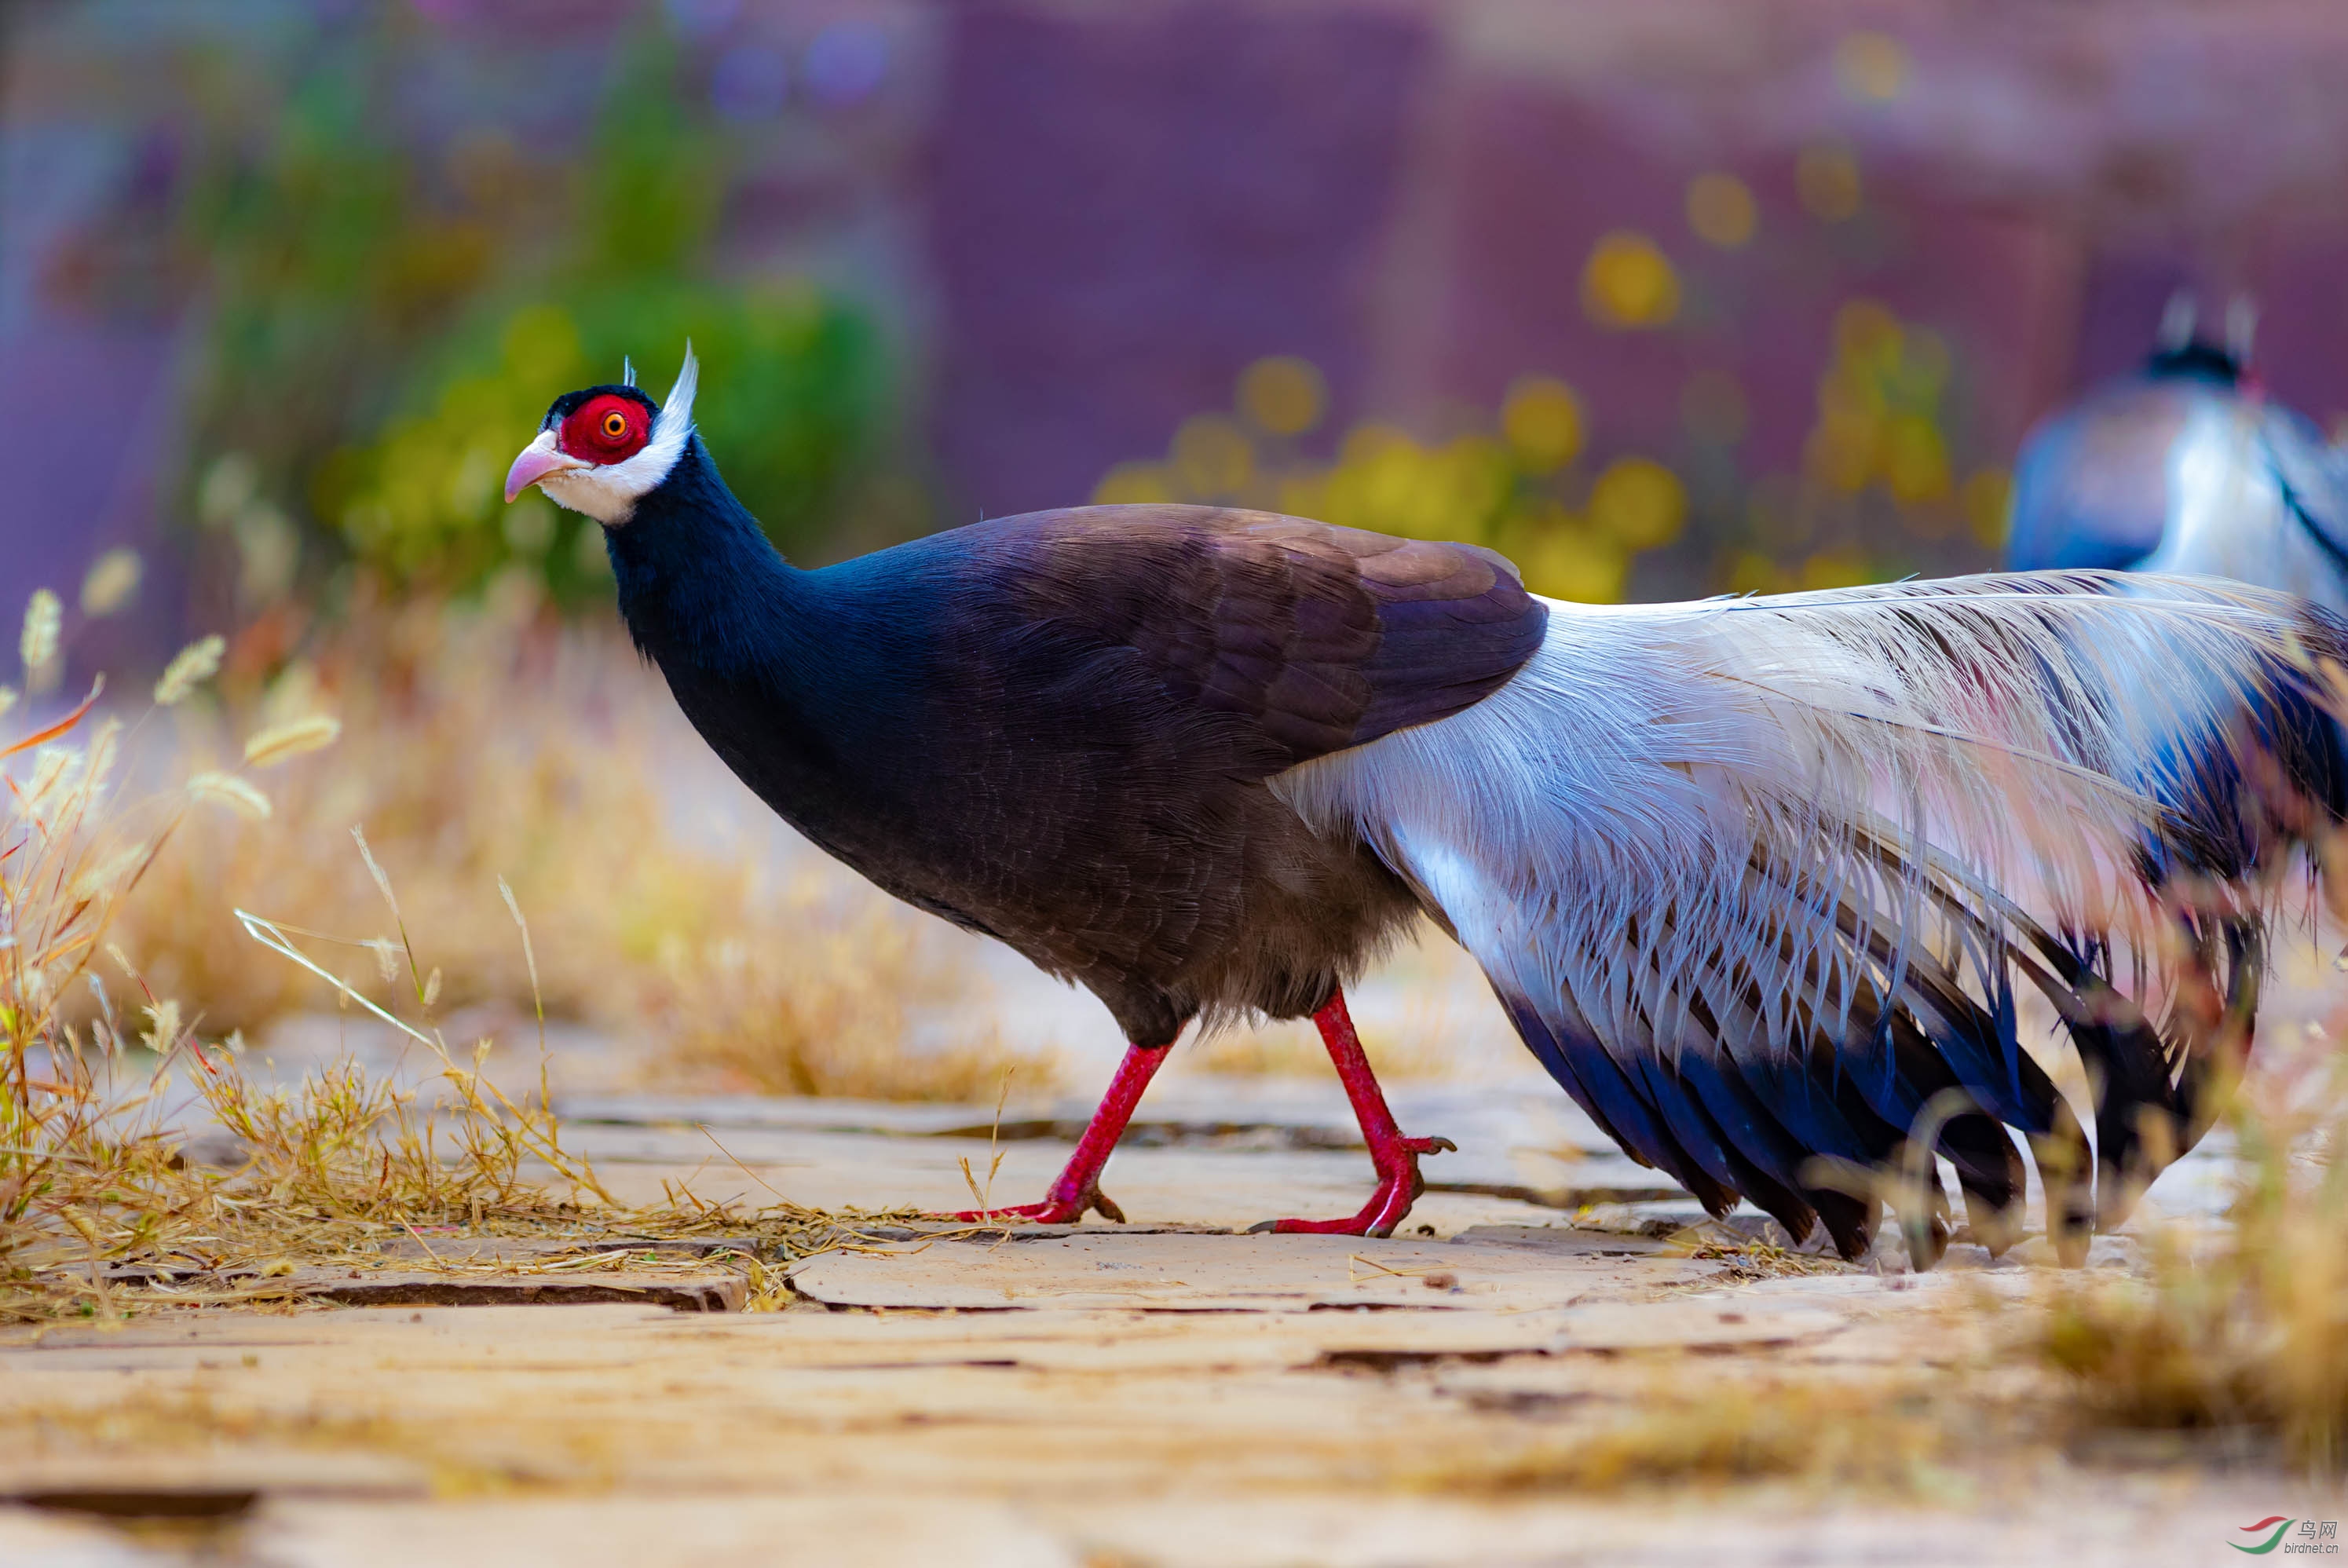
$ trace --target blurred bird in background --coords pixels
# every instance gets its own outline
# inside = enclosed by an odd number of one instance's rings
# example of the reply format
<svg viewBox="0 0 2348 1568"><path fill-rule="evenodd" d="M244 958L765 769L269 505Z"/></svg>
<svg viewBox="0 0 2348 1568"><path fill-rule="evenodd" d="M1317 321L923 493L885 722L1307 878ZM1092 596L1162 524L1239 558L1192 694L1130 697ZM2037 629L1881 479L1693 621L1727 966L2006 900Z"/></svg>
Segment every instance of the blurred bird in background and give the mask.
<svg viewBox="0 0 2348 1568"><path fill-rule="evenodd" d="M2229 307L2223 346L2199 335L2193 297L2181 293L2168 303L2155 350L2140 372L2104 387L2037 426L2025 442L2015 469L2006 564L2015 570L2103 568L2222 576L2305 595L2336 611L2348 610L2348 455L2332 446L2306 418L2267 398L2250 363L2256 315L2249 298L2238 295Z"/></svg>
<svg viewBox="0 0 2348 1568"><path fill-rule="evenodd" d="M900 898L1002 941L1103 1000L1131 1047L1089 1130L1043 1202L968 1217L1119 1218L1100 1171L1166 1050L1193 1020L1313 1016L1354 1102L1379 1182L1359 1214L1274 1227L1386 1235L1422 1191L1418 1160L1449 1145L1401 1133L1362 1054L1342 991L1424 913L1474 954L1529 1049L1607 1133L1721 1213L1747 1197L1803 1239L1821 1228L1846 1256L1870 1246L1890 1166L1913 1260L1929 1265L1949 1234L1935 1152L1953 1165L1976 1234L1996 1247L2018 1233L2024 1133L2039 1161L2054 1241L2068 1259L2209 1123L2215 1082L2248 1043L2277 863L2338 794L2328 734L2256 722L2273 705L2328 702L2322 665L2348 655L2342 624L2287 596L2210 581L2073 573L1978 577L1695 603L1604 608L1539 598L1497 553L1254 511L1181 505L1092 506L991 520L812 572L788 565L727 488L692 423L697 371L690 354L664 405L622 383L559 397L507 478L509 500L531 486L603 526L624 621L704 738L750 787L815 842ZM2087 1064L2097 1092L2095 1144L2021 1038L2020 996L2044 996Z"/></svg>

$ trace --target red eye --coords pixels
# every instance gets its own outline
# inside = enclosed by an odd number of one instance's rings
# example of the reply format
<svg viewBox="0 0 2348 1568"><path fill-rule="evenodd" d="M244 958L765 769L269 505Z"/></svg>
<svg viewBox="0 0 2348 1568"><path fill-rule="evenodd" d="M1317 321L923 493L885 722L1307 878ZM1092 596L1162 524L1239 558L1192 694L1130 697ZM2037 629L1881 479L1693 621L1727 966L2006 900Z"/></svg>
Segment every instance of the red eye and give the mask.
<svg viewBox="0 0 2348 1568"><path fill-rule="evenodd" d="M649 415L643 406L626 397L607 394L592 399L565 418L559 440L565 452L602 465L623 461L642 449L649 435Z"/></svg>

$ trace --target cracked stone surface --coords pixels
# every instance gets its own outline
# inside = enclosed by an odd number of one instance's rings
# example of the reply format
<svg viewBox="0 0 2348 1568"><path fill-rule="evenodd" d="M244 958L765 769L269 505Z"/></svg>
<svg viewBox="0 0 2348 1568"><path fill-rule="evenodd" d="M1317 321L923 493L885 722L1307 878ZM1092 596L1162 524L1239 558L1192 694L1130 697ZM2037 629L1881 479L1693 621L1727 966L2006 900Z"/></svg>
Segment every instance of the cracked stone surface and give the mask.
<svg viewBox="0 0 2348 1568"><path fill-rule="evenodd" d="M2049 1375L1997 1355L2010 1306L2047 1287L2052 1272L1959 1245L1934 1275L1784 1257L1759 1274L1730 1250L1760 1219L1717 1226L1606 1147L1560 1098L1498 1084L1403 1089L1404 1124L1463 1141L1427 1171L1483 1190L1433 1191L1394 1239L1235 1234L1271 1212L1351 1212L1370 1179L1334 1089L1179 1085L1145 1108L1157 1133L1115 1157L1106 1183L1136 1222L1051 1227L871 1226L865 1243L791 1264L786 1311L742 1313L755 1236L602 1247L420 1235L362 1276L298 1269L278 1282L314 1298L309 1307L170 1312L0 1340L0 1563L96 1564L933 1563L1115 1565L1491 1564L1617 1562L2213 1563L2236 1525L2271 1514L2339 1517L2340 1501L2250 1460L2215 1463L2188 1444L2092 1459L2025 1428L1951 1447L1894 1484L1824 1489L1813 1479L1639 1475L1597 1486L1520 1479L1673 1410L1812 1399L1822 1443L1962 1377L1985 1398L2028 1396ZM961 1160L1003 1151L995 1198L1028 1196L1066 1158L1066 1107L1032 1108L1005 1139L987 1109L595 1095L566 1101L570 1135L623 1195L674 1181L713 1201L760 1185L823 1206L967 1203ZM2156 1189L2155 1201L2202 1212L2223 1184L2222 1145ZM2126 1236L2104 1240L2098 1261L2127 1265Z"/></svg>

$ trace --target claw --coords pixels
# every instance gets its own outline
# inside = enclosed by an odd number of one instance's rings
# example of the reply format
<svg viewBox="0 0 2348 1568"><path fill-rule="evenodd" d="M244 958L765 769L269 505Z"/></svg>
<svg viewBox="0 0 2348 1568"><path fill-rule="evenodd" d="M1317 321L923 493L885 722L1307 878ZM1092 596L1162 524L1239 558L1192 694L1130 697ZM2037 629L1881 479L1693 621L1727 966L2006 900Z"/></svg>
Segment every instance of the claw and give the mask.
<svg viewBox="0 0 2348 1568"><path fill-rule="evenodd" d="M1011 1204L1004 1209L964 1209L959 1213L932 1213L935 1221L960 1221L964 1225L985 1225L1004 1221L1027 1221L1035 1225L1076 1225L1088 1209L1107 1221L1125 1223L1125 1211L1102 1191L1100 1181L1089 1181L1072 1196L1063 1192L1054 1192L1037 1204Z"/></svg>
<svg viewBox="0 0 2348 1568"><path fill-rule="evenodd" d="M1457 1149L1450 1140L1439 1137L1412 1138L1402 1135L1375 1080L1339 989L1313 1016L1359 1122L1379 1181L1368 1203L1350 1219L1325 1221L1286 1219L1263 1222L1251 1228L1251 1233L1265 1232L1389 1236L1425 1190L1418 1166L1420 1157Z"/></svg>
<svg viewBox="0 0 2348 1568"><path fill-rule="evenodd" d="M1265 1221L1250 1227L1248 1233L1277 1233L1361 1235L1379 1238L1389 1237L1426 1189L1417 1161L1421 1156L1457 1150L1448 1139L1437 1138L1397 1138L1372 1153L1382 1179L1367 1204L1355 1215L1346 1219L1318 1221L1293 1218Z"/></svg>
<svg viewBox="0 0 2348 1568"><path fill-rule="evenodd" d="M1100 1106L1065 1167L1042 1201L1034 1203L926 1215L931 1219L966 1223L1017 1222L1054 1224L1078 1222L1089 1210L1120 1224L1127 1220L1121 1209L1100 1191L1099 1174L1124 1130L1144 1089L1168 1053L1164 1047L1130 1047Z"/></svg>
<svg viewBox="0 0 2348 1568"><path fill-rule="evenodd" d="M926 1216L936 1219L947 1219L964 1223L1022 1222L1047 1224L1078 1223L1088 1210L1119 1224L1127 1222L1122 1210L1100 1190L1097 1183L1090 1183L1073 1197L1056 1195L1033 1203Z"/></svg>

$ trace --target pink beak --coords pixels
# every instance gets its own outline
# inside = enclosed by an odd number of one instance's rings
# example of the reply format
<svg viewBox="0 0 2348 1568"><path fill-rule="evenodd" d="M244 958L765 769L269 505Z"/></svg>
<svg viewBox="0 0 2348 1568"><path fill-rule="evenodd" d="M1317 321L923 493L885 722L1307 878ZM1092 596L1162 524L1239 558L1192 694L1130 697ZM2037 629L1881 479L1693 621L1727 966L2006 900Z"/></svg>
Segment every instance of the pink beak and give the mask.
<svg viewBox="0 0 2348 1568"><path fill-rule="evenodd" d="M505 485L505 499L508 503L514 501L523 490L553 472L592 466L544 444L534 442L520 453L509 470Z"/></svg>

